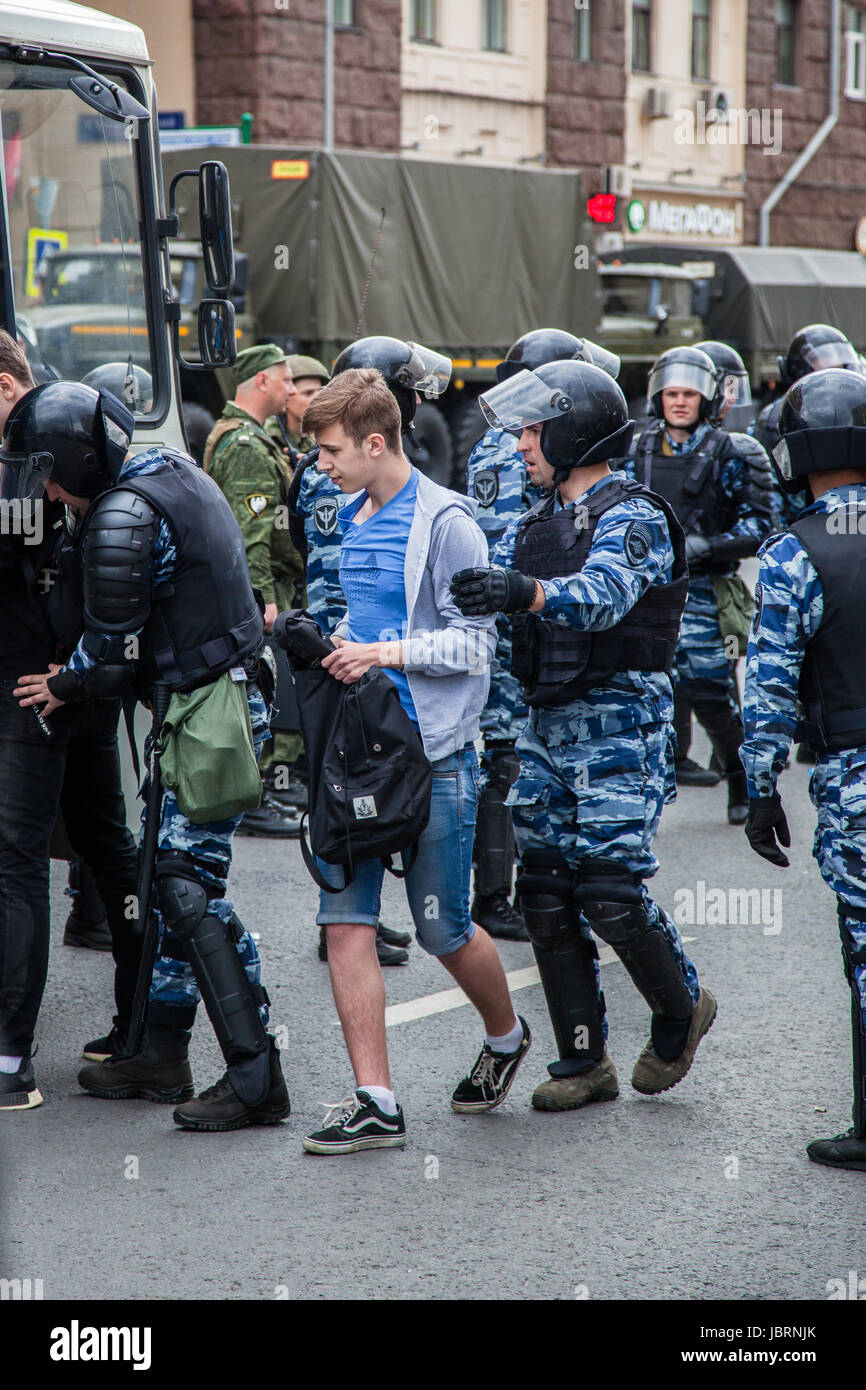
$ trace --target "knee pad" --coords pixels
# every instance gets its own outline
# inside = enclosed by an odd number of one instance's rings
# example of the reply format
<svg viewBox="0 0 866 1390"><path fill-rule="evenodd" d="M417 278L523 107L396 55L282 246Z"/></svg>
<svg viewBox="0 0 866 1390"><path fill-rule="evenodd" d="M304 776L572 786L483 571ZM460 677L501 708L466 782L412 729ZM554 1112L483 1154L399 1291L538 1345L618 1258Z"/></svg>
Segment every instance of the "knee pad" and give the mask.
<svg viewBox="0 0 866 1390"><path fill-rule="evenodd" d="M579 935L579 915L573 900L573 880L574 872L562 855L555 850L531 849L525 852L517 877L516 888L528 933L533 944L543 949L551 949L567 938Z"/></svg>
<svg viewBox="0 0 866 1390"><path fill-rule="evenodd" d="M158 858L155 870L155 883L157 902L166 928L180 941L186 941L193 937L208 910L208 895L197 874L194 863L189 856L179 853L172 853Z"/></svg>

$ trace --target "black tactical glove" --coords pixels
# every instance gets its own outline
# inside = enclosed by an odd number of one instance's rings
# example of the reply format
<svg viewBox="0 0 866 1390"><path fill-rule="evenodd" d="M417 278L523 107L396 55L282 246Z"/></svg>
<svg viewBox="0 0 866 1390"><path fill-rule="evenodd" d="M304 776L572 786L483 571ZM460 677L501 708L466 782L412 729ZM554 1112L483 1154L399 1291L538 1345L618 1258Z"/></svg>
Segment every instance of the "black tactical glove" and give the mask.
<svg viewBox="0 0 866 1390"><path fill-rule="evenodd" d="M690 569L696 567L710 559L712 555L712 546L710 541L698 533L691 533L686 535L685 555L686 561Z"/></svg>
<svg viewBox="0 0 866 1390"><path fill-rule="evenodd" d="M769 861L781 867L789 867L789 860L782 852L779 845L789 848L791 844L790 832L779 794L775 792L771 797L750 798L748 818L745 825L745 832L754 851Z"/></svg>
<svg viewBox="0 0 866 1390"><path fill-rule="evenodd" d="M309 668L320 664L322 658L335 650L334 644L321 630L318 624L309 613L303 610L292 609L279 614L274 622L271 637L272 641L286 653L292 663L304 668Z"/></svg>
<svg viewBox="0 0 866 1390"><path fill-rule="evenodd" d="M456 606L464 615L475 616L493 614L499 612L510 614L528 610L534 601L536 590L536 581L513 569L495 566L490 568L477 567L462 570L452 575L451 592Z"/></svg>

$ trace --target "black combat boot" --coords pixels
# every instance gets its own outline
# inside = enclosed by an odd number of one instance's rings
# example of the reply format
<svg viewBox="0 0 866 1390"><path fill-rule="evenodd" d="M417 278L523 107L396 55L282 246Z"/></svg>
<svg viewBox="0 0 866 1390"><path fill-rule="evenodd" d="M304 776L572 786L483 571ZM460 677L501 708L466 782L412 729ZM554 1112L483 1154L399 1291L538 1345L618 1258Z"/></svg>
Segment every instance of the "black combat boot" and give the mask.
<svg viewBox="0 0 866 1390"><path fill-rule="evenodd" d="M713 769L705 769L688 756L691 744L692 707L688 695L680 684L674 684L674 728L676 736L675 775L677 785L689 785L705 787L716 785L720 778L720 772Z"/></svg>
<svg viewBox="0 0 866 1390"><path fill-rule="evenodd" d="M264 790L283 812L286 808L302 811L308 808L308 786L306 778L302 776L294 765L272 764L262 775Z"/></svg>
<svg viewBox="0 0 866 1390"><path fill-rule="evenodd" d="M728 799L727 818L730 825L744 825L749 814L747 780L738 754L745 734L741 718L733 715L728 705L712 703L702 704L694 703L695 712L708 735L728 783Z"/></svg>
<svg viewBox="0 0 866 1390"><path fill-rule="evenodd" d="M411 941L411 936L405 933L393 932L384 928L381 922L376 927L376 954L381 967L400 966L408 963L409 956L406 949L389 944L391 939L403 942L408 945ZM318 950L318 959L323 962L328 960L326 929L321 926Z"/></svg>
<svg viewBox="0 0 866 1390"><path fill-rule="evenodd" d="M279 1051L274 1036L269 1034L269 1090L264 1099L256 1105L249 1105L240 1098L232 1086L227 1072L219 1081L173 1112L173 1120L179 1127L206 1132L226 1132L253 1125L275 1125L290 1115L290 1102L279 1060Z"/></svg>
<svg viewBox="0 0 866 1390"><path fill-rule="evenodd" d="M283 806L274 801L269 792L264 790L260 806L245 813L235 833L240 835L261 836L287 839L300 837L301 813L287 805Z"/></svg>
<svg viewBox="0 0 866 1390"><path fill-rule="evenodd" d="M63 944L76 947L82 947L100 951L110 951L112 947L111 934L104 906L92 874L84 862L69 864L68 888L73 899L73 906L65 925Z"/></svg>
<svg viewBox="0 0 866 1390"><path fill-rule="evenodd" d="M134 1057L115 1057L83 1067L78 1075L79 1085L87 1092L101 1098L115 1099L144 1098L155 1102L174 1103L189 1099L195 1094L188 1057L188 1049L191 1033L184 1029L149 1024L145 1030L140 1049Z"/></svg>

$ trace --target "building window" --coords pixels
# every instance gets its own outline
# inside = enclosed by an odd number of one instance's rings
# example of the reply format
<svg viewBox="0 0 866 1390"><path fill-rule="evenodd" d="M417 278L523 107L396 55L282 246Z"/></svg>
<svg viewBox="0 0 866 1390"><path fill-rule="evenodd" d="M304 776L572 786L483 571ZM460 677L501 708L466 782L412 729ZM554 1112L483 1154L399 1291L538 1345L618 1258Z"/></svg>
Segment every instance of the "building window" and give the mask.
<svg viewBox="0 0 866 1390"><path fill-rule="evenodd" d="M334 9L335 24L355 27L356 22L355 17L355 0L335 0Z"/></svg>
<svg viewBox="0 0 866 1390"><path fill-rule="evenodd" d="M710 79L710 0L692 0L691 69L693 79Z"/></svg>
<svg viewBox="0 0 866 1390"><path fill-rule="evenodd" d="M849 5L846 39L847 63L846 86L846 96L866 99L866 11Z"/></svg>
<svg viewBox="0 0 866 1390"><path fill-rule="evenodd" d="M410 20L410 37L412 41L427 42L436 42L436 0L412 0Z"/></svg>
<svg viewBox="0 0 866 1390"><path fill-rule="evenodd" d="M506 52L506 8L507 0L483 0L482 11L482 48L489 51Z"/></svg>
<svg viewBox="0 0 866 1390"><path fill-rule="evenodd" d="M632 70L648 72L651 70L651 0L633 0L632 7Z"/></svg>
<svg viewBox="0 0 866 1390"><path fill-rule="evenodd" d="M776 14L778 41L777 84L791 86L795 86L795 33L796 5L795 0L776 0Z"/></svg>
<svg viewBox="0 0 866 1390"><path fill-rule="evenodd" d="M591 21L590 0L575 0L575 59L580 62L591 62Z"/></svg>

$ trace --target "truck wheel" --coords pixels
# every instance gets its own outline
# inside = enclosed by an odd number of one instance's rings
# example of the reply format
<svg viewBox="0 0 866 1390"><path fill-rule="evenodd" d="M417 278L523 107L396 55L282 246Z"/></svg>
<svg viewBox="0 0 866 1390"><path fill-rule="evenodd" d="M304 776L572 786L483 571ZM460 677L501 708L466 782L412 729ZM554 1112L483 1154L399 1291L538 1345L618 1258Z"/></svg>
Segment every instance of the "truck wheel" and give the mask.
<svg viewBox="0 0 866 1390"><path fill-rule="evenodd" d="M462 492L466 492L466 476L468 460L474 446L485 432L488 427L476 397L465 397L453 411L451 419L451 429L454 457L454 471L453 486Z"/></svg>
<svg viewBox="0 0 866 1390"><path fill-rule="evenodd" d="M215 423L213 415L202 406L194 402L183 401L181 404L182 416L190 453L198 465L202 466L205 444L208 436Z"/></svg>
<svg viewBox="0 0 866 1390"><path fill-rule="evenodd" d="M404 450L412 462L431 480L443 486L449 486L451 479L451 437L446 422L437 408L431 404L422 402L417 408L414 423L414 429L410 431L408 445L404 438Z"/></svg>

